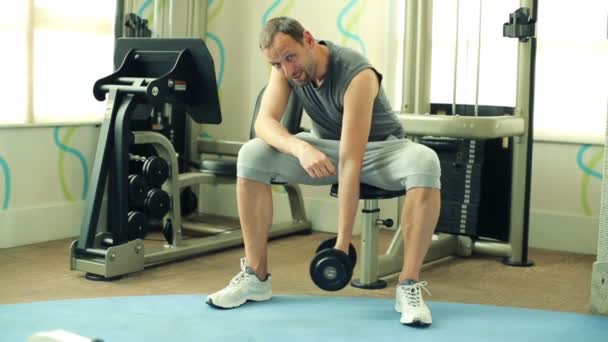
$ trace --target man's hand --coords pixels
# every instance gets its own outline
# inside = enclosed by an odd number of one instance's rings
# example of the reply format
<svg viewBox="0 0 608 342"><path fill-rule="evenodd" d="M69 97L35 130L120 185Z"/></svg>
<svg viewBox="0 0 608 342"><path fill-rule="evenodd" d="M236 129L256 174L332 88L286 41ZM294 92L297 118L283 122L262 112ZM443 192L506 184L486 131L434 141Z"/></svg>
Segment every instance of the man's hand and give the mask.
<svg viewBox="0 0 608 342"><path fill-rule="evenodd" d="M302 166L312 178L320 178L335 175L335 168L330 159L323 153L308 143L304 143L299 149L296 156Z"/></svg>

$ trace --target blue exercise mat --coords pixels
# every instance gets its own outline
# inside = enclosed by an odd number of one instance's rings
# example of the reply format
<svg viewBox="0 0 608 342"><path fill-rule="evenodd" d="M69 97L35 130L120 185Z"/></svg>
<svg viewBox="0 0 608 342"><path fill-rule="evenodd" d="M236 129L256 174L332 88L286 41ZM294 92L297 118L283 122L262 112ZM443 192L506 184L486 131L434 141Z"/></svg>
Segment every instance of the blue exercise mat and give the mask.
<svg viewBox="0 0 608 342"><path fill-rule="evenodd" d="M608 317L549 311L479 305L432 302L428 303L433 315L433 325L425 328L412 328L399 324L399 314L394 311L394 300L350 297L276 296L270 301L261 303L248 303L239 309L225 310L214 309L204 303L205 295L166 295L83 299L0 305L0 341L24 341L36 332L61 329L90 338L98 338L107 342L130 341L287 341L292 342L307 341L464 341L468 342L481 341L608 341Z"/></svg>

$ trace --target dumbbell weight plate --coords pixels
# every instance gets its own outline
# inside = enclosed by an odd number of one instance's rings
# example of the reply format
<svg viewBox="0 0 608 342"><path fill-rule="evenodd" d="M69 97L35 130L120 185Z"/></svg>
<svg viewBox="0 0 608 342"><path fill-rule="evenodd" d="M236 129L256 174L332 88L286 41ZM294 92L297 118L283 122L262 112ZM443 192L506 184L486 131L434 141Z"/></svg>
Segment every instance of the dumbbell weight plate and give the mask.
<svg viewBox="0 0 608 342"><path fill-rule="evenodd" d="M148 217L147 226L149 232L154 231L159 231L159 232L163 230L163 219L161 218L150 217L152 216Z"/></svg>
<svg viewBox="0 0 608 342"><path fill-rule="evenodd" d="M341 251L331 248L333 249L327 249L316 254L310 266L310 276L314 283L320 288L327 291L336 291L345 287L350 281L352 277L354 266L350 257Z"/></svg>
<svg viewBox="0 0 608 342"><path fill-rule="evenodd" d="M148 184L145 178L139 175L131 174L128 178L129 183L128 186L129 199L129 203L131 207L142 207L143 205L149 190Z"/></svg>
<svg viewBox="0 0 608 342"><path fill-rule="evenodd" d="M315 254L317 254L321 251L325 249L332 248L336 245L337 237L334 237L324 241L319 245L315 252ZM352 260L353 264L356 264L357 258L356 250L352 242L349 246L349 256Z"/></svg>
<svg viewBox="0 0 608 342"><path fill-rule="evenodd" d="M325 249L332 248L335 246L337 239L336 237L332 238L331 238L324 241L318 246L315 252L315 254L316 254Z"/></svg>
<svg viewBox="0 0 608 342"><path fill-rule="evenodd" d="M196 212L198 208L198 202L196 194L188 187L187 187L181 192L180 196L181 214L184 217Z"/></svg>
<svg viewBox="0 0 608 342"><path fill-rule="evenodd" d="M170 244L174 243L173 242L173 229L171 220L167 220L167 221L164 226L163 230L163 234L165 238L166 241Z"/></svg>
<svg viewBox="0 0 608 342"><path fill-rule="evenodd" d="M130 174L141 174L142 170L142 164L144 163L134 160L129 160L128 165L128 169Z"/></svg>
<svg viewBox="0 0 608 342"><path fill-rule="evenodd" d="M144 163L142 169L142 173L146 178L151 187L159 187L167 180L169 172L169 165L163 158L152 156L147 159Z"/></svg>
<svg viewBox="0 0 608 342"><path fill-rule="evenodd" d="M144 239L147 234L147 222L148 218L145 214L139 211L131 211L128 213L127 226L127 237L129 241L136 239Z"/></svg>
<svg viewBox="0 0 608 342"><path fill-rule="evenodd" d="M169 212L170 208L170 196L166 192L158 188L154 188L149 190L144 204L146 211L151 217L158 218L162 218Z"/></svg>

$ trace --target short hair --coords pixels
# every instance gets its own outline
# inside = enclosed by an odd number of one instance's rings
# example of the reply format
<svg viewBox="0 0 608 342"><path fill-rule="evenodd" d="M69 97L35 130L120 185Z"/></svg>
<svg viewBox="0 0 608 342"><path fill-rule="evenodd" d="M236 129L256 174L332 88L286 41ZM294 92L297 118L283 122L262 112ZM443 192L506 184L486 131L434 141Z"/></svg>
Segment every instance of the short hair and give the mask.
<svg viewBox="0 0 608 342"><path fill-rule="evenodd" d="M282 33L290 36L299 43L302 44L304 40L303 38L304 30L303 26L296 20L292 18L282 16L284 17L276 17L269 20L261 31L259 41L259 46L261 50L269 48L272 43L274 38L277 33Z"/></svg>

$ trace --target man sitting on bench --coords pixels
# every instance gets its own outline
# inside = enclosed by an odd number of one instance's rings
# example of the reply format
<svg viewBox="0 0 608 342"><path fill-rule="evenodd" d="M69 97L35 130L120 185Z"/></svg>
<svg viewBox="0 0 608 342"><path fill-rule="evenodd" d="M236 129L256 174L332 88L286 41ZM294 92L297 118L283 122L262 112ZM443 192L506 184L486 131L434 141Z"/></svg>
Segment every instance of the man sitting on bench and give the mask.
<svg viewBox="0 0 608 342"><path fill-rule="evenodd" d="M381 85L382 75L358 52L336 45L329 41L318 41L293 18L280 17L269 20L260 35L260 49L273 67L255 125L257 137L244 145L239 152L237 167L237 196L239 216L244 238L245 258L241 260L241 270L225 288L209 296L207 303L215 307L228 308L238 307L248 301L263 301L271 298L271 278L267 264L267 249L268 231L272 221L272 206L271 183L282 182L312 185L328 185L339 183L338 237L335 248L348 253L358 204L360 183L365 183L386 190L407 190L401 218L404 242L404 259L396 291L396 310L401 313L400 322L407 325L427 325L432 323L430 311L421 296L427 282L419 282L420 269L430 245L440 210L440 165L436 153L429 148L404 138L405 133L392 109ZM297 96L313 121L312 131L292 135L281 125L281 116L292 92Z"/></svg>

